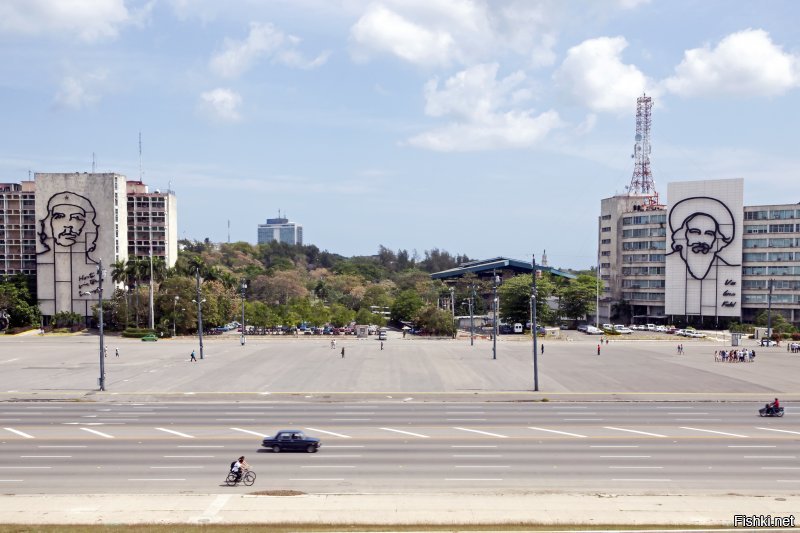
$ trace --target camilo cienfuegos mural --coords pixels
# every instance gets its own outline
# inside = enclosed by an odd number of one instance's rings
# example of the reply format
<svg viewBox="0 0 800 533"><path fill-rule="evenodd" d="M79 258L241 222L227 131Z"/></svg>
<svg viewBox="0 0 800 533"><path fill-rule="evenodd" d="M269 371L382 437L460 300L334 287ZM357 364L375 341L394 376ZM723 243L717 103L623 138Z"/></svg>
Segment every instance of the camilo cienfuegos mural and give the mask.
<svg viewBox="0 0 800 533"><path fill-rule="evenodd" d="M98 287L98 266L101 259L107 272L114 260L127 258L127 234L120 230L120 221L126 221L127 211L124 176L110 173L96 174L54 174L36 173L37 284L38 297L42 314L47 318L60 311L71 311L90 318L93 306L97 300L97 294L86 294ZM107 275L105 288L111 292L111 281Z"/></svg>

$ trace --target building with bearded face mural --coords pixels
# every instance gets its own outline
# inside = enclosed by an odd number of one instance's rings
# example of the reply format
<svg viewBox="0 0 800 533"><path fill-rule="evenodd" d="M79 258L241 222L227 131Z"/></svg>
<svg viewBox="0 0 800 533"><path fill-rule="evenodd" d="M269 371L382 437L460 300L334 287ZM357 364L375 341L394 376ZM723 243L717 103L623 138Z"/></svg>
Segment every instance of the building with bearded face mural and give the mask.
<svg viewBox="0 0 800 533"><path fill-rule="evenodd" d="M101 259L107 274L114 261L127 259L126 208L126 179L119 174L54 174L36 173L37 263L37 290L42 316L49 317L60 311L74 312L86 317L92 316L91 306L96 303L97 295L90 292L98 288L98 269ZM106 274L107 287L111 293L112 284Z"/></svg>

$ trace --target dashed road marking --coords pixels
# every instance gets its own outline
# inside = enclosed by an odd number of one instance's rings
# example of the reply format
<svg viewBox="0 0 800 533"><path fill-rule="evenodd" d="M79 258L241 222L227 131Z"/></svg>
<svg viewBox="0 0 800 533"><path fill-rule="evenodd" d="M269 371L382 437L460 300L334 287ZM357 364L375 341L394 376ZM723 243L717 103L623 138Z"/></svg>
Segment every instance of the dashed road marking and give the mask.
<svg viewBox="0 0 800 533"><path fill-rule="evenodd" d="M580 438L585 438L588 436L579 434L561 431L549 429L538 427L528 427L529 429L547 432L557 434L575 437Z"/></svg>
<svg viewBox="0 0 800 533"><path fill-rule="evenodd" d="M606 426L605 429L627 432L638 434L655 437L666 438L665 435L648 432L636 430L622 428Z"/></svg>
<svg viewBox="0 0 800 533"><path fill-rule="evenodd" d="M314 428L307 427L306 429L309 431L312 431L327 434L338 437L343 438L351 438L350 436L337 433Z"/></svg>
<svg viewBox="0 0 800 533"><path fill-rule="evenodd" d="M115 437L106 433L102 432L89 428L78 428L80 429L87 432L95 434L102 437L111 439Z"/></svg>
<svg viewBox="0 0 800 533"><path fill-rule="evenodd" d="M417 433L401 430L391 428L387 428L383 427L381 428L379 428L379 429L391 432L422 438L429 438L429 436Z"/></svg>
<svg viewBox="0 0 800 533"><path fill-rule="evenodd" d="M10 432L18 435L22 437L32 439L36 437L22 431L11 428L6 427L4 429Z"/></svg>
<svg viewBox="0 0 800 533"><path fill-rule="evenodd" d="M256 432L239 428L230 428L231 430L240 432L257 436L264 438L270 437L268 436L270 435L263 434Z"/></svg>
<svg viewBox="0 0 800 533"><path fill-rule="evenodd" d="M473 429L457 427L452 428L455 429L468 432L472 432L478 434L500 438L509 438L508 436L484 431Z"/></svg>
<svg viewBox="0 0 800 533"><path fill-rule="evenodd" d="M757 429L768 431L778 432L790 434L800 435L800 432L778 429L769 428L757 427Z"/></svg>
<svg viewBox="0 0 800 533"><path fill-rule="evenodd" d="M704 432L709 433L740 438L749 438L744 435L725 432L718 431L699 428L687 427L682 426L681 429Z"/></svg>
<svg viewBox="0 0 800 533"><path fill-rule="evenodd" d="M165 428L156 427L155 429L164 432L176 435L185 438L195 438L194 436L173 430Z"/></svg>

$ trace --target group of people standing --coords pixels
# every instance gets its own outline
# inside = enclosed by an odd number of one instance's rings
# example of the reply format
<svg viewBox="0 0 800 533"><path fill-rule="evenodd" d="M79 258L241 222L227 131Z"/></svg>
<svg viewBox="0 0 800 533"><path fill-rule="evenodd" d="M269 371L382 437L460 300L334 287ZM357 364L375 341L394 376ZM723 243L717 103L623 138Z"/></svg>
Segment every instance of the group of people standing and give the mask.
<svg viewBox="0 0 800 533"><path fill-rule="evenodd" d="M754 350L745 348L741 349L723 350L715 351L715 361L722 362L753 362L756 355Z"/></svg>
<svg viewBox="0 0 800 533"><path fill-rule="evenodd" d="M787 344L787 351L791 352L792 353L800 353L800 343L792 342L794 343L791 343Z"/></svg>

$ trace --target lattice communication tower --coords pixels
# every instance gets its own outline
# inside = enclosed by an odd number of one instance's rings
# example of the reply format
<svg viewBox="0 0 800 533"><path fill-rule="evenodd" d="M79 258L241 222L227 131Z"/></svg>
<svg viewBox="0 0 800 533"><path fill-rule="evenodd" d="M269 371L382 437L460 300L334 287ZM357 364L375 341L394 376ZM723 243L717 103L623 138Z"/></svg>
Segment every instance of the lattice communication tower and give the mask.
<svg viewBox="0 0 800 533"><path fill-rule="evenodd" d="M637 98L636 129L634 151L634 170L628 190L628 195L646 196L644 208L651 209L664 207L659 204L658 193L655 188L655 183L651 171L650 161L651 145L650 137L651 123L652 98L645 95Z"/></svg>

